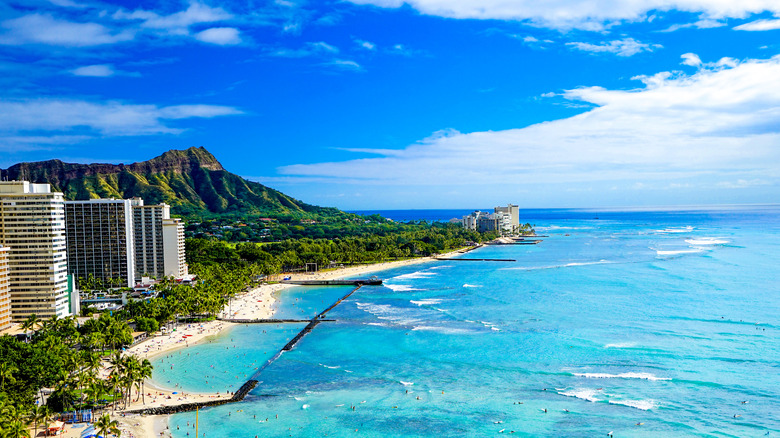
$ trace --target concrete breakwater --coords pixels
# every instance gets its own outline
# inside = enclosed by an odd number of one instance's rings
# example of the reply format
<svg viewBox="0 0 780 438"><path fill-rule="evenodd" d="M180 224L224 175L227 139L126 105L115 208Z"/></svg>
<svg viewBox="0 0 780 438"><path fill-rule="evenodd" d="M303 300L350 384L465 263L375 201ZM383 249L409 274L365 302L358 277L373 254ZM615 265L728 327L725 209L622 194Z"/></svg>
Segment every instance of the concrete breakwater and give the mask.
<svg viewBox="0 0 780 438"><path fill-rule="evenodd" d="M217 400L189 403L179 405L155 407L129 411L125 411L125 414L162 415L169 415L183 412L187 412L208 407L218 406L230 403L234 403L243 400L248 393L258 384L258 380L249 380L242 385L233 395L231 398L226 398Z"/></svg>
<svg viewBox="0 0 780 438"><path fill-rule="evenodd" d="M310 320L236 320L217 318L224 321L248 323L297 322L307 322L308 324L289 342L252 375L250 379L239 388L230 398L201 402L188 403L171 406L154 407L129 411L125 411L126 414L167 415L192 411L199 409L233 403L243 400L250 391L255 388L259 381L257 380L262 372L286 351L290 351L306 334L310 333L315 326L322 322L334 320L329 320L323 319L327 313L362 287L363 283L358 283L355 288Z"/></svg>

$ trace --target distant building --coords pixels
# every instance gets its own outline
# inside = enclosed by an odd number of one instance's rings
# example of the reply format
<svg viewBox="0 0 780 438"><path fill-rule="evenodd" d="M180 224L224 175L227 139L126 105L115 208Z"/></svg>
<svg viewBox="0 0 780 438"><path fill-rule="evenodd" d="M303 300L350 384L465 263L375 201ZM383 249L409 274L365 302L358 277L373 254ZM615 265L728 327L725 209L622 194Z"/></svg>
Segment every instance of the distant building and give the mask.
<svg viewBox="0 0 780 438"><path fill-rule="evenodd" d="M87 279L90 274L107 286L132 287L135 283L135 245L132 207L130 200L103 199L93 199L85 201L66 201L65 206L68 265L68 272L76 278ZM110 284L110 280L122 280L115 284Z"/></svg>
<svg viewBox="0 0 780 438"><path fill-rule="evenodd" d="M520 224L519 219L519 206L517 205L509 204L505 207L494 207L494 214L504 214L509 216L509 222L508 226L510 231L514 233L518 229Z"/></svg>
<svg viewBox="0 0 780 438"><path fill-rule="evenodd" d="M34 314L43 319L53 316L64 317L70 314L67 274L67 255L66 250L64 198L62 193L52 192L49 184L32 184L26 181L0 181L0 245L8 246L8 260L10 288L11 319L16 322L25 320L29 315Z"/></svg>
<svg viewBox="0 0 780 438"><path fill-rule="evenodd" d="M480 232L486 232L495 231L504 234L508 234L516 232L519 227L519 206L510 204L506 207L495 207L493 213L477 211L463 217L461 221L464 228Z"/></svg>
<svg viewBox="0 0 780 438"><path fill-rule="evenodd" d="M0 246L0 331L7 329L11 326L11 315L10 292L10 277L8 261L8 247Z"/></svg>
<svg viewBox="0 0 780 438"><path fill-rule="evenodd" d="M136 198L132 200L135 241L136 281L144 277L161 278L167 276L173 276L177 278L187 274L187 269L184 245L184 228L180 219L170 219L170 206L164 203L157 205L144 205L142 199Z"/></svg>

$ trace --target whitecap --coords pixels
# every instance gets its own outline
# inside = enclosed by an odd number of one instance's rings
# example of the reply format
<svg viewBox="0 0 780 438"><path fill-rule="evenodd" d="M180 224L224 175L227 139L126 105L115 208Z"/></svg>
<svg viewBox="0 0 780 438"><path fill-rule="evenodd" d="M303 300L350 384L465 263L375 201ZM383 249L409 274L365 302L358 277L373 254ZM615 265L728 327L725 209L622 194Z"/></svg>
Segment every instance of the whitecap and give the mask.
<svg viewBox="0 0 780 438"><path fill-rule="evenodd" d="M585 400L592 402L597 402L601 400L597 395L601 394L598 390L589 388L578 388L568 391L562 391L558 392L558 394L569 397L572 397Z"/></svg>
<svg viewBox="0 0 780 438"><path fill-rule="evenodd" d="M687 227L673 228L667 228L662 230L658 230L655 232L662 233L686 233L692 231L694 228L691 226L685 226Z"/></svg>
<svg viewBox="0 0 780 438"><path fill-rule="evenodd" d="M622 343L614 343L607 344L603 347L605 348L631 348L636 346L637 344L633 342L626 342Z"/></svg>
<svg viewBox="0 0 780 438"><path fill-rule="evenodd" d="M411 273L407 274L404 274L391 278L396 280L407 279L419 279L426 278L437 275L435 272L421 271Z"/></svg>
<svg viewBox="0 0 780 438"><path fill-rule="evenodd" d="M656 250L657 255L660 256L667 256L684 254L688 254L699 253L703 251L702 249L688 249L684 250Z"/></svg>
<svg viewBox="0 0 780 438"><path fill-rule="evenodd" d="M399 381L402 385L406 386L410 386L414 385L414 382Z"/></svg>
<svg viewBox="0 0 780 438"><path fill-rule="evenodd" d="M520 267L505 268L501 268L501 270L516 270L531 271L535 270L556 269L571 267L586 266L594 265L607 264L614 263L607 260L603 260L588 262L573 262L565 264L557 265L534 266Z"/></svg>
<svg viewBox="0 0 780 438"><path fill-rule="evenodd" d="M393 284L385 283L384 286L394 291L395 292L403 292L416 291L420 290L409 285L399 284Z"/></svg>
<svg viewBox="0 0 780 438"><path fill-rule="evenodd" d="M445 334L461 334L474 333L469 330L457 328L440 327L432 326L416 326L411 329L414 331L431 331L440 333Z"/></svg>
<svg viewBox="0 0 780 438"><path fill-rule="evenodd" d="M624 373L617 374L601 373L573 373L574 376L589 378L613 378L636 379L641 379L653 381L672 380L671 378L665 377L658 377L650 373L645 373L628 372Z"/></svg>
<svg viewBox="0 0 780 438"><path fill-rule="evenodd" d="M657 407L657 403L653 400L647 399L649 400L609 400L609 404L614 404L626 406L642 410L649 410Z"/></svg>
<svg viewBox="0 0 780 438"><path fill-rule="evenodd" d="M304 404L301 409L305 410L309 408L311 406L308 404Z"/></svg>
<svg viewBox="0 0 780 438"><path fill-rule="evenodd" d="M410 300L410 303L420 306L431 305L439 304L443 301L440 299L424 299L420 300Z"/></svg>
<svg viewBox="0 0 780 438"><path fill-rule="evenodd" d="M330 366L322 364L319 364L326 368L331 369L337 369L341 367L339 366Z"/></svg>
<svg viewBox="0 0 780 438"><path fill-rule="evenodd" d="M711 238L707 237L709 238L689 239L685 240L685 242L691 245L696 245L700 246L707 245L721 245L730 243L728 240L716 238Z"/></svg>
<svg viewBox="0 0 780 438"><path fill-rule="evenodd" d="M463 284L463 286L461 287L468 288L480 288L483 286L479 285Z"/></svg>

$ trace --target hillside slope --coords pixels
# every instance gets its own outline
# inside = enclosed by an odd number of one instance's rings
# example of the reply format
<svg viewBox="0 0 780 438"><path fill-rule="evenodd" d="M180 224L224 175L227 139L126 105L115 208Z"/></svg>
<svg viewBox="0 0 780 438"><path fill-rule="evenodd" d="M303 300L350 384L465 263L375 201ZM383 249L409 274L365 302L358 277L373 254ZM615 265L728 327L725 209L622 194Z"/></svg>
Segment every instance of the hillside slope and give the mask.
<svg viewBox="0 0 780 438"><path fill-rule="evenodd" d="M50 183L55 190L62 191L68 200L81 200L112 197L122 199L141 196L147 205L164 202L172 206L172 212L179 215L206 214L314 214L336 214L339 210L309 205L261 184L247 180L224 169L214 156L202 147L192 147L185 150L172 150L148 161L129 164L76 164L53 160L15 164L2 172L10 180L26 180L37 183Z"/></svg>

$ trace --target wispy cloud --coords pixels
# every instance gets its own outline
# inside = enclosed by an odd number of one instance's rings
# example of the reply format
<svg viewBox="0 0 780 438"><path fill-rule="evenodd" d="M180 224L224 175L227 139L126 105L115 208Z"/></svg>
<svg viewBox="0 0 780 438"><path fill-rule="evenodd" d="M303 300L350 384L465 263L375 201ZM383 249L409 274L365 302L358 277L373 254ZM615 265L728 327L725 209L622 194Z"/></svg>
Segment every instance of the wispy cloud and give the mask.
<svg viewBox="0 0 780 438"><path fill-rule="evenodd" d="M221 8L214 8L198 2L192 2L186 10L181 11L166 15L161 15L156 12L140 9L130 12L122 10L118 11L113 14L114 19L119 20L140 21L140 26L144 28L157 30L174 35L190 35L190 26L201 24L209 24L232 19L234 16Z"/></svg>
<svg viewBox="0 0 780 438"><path fill-rule="evenodd" d="M692 66L699 66L703 63L702 62L699 56L693 53L686 53L680 56L683 60L681 63L685 65Z"/></svg>
<svg viewBox="0 0 780 438"><path fill-rule="evenodd" d="M692 75L661 73L640 77L646 86L635 90L610 90L599 87L589 87L567 90L562 95L569 100L597 106L586 112L570 118L510 130L464 133L448 130L401 149L388 152L370 147L360 151L381 156L338 162L292 165L279 168L279 173L284 177L330 178L334 185L344 183L344 177L365 187L376 186L376 194L387 186L415 186L422 196L431 196L443 186L464 188L472 198L489 191L504 193L514 186L548 193L544 185L554 185L562 190L572 187L606 189L616 185L630 191L629 183L714 184L725 179L777 183L780 172L780 127L776 122L780 116L780 86L774 78L780 77L780 56L769 59L719 63L721 68L702 68Z"/></svg>
<svg viewBox="0 0 780 438"><path fill-rule="evenodd" d="M194 38L202 42L223 46L240 44L242 40L239 29L228 27L216 27L204 30L195 34Z"/></svg>
<svg viewBox="0 0 780 438"><path fill-rule="evenodd" d="M0 100L0 132L2 136L19 137L29 133L34 137L39 137L43 132L66 136L74 134L96 136L118 136L164 134L179 134L184 130L170 125L167 121L191 118L209 118L242 114L242 111L232 107L209 105L181 105L161 107L147 104L132 104L115 101L105 102L92 102L84 100L70 99L43 98L41 99Z"/></svg>
<svg viewBox="0 0 780 438"><path fill-rule="evenodd" d="M371 42L359 39L354 39L355 43L361 48L366 50L373 51L377 49L376 44Z"/></svg>
<svg viewBox="0 0 780 438"><path fill-rule="evenodd" d="M780 19L761 19L734 27L735 30L750 31L760 31L775 30L780 29Z"/></svg>
<svg viewBox="0 0 780 438"><path fill-rule="evenodd" d="M565 44L578 50L596 53L611 53L625 57L631 56L646 51L650 52L663 46L656 44L652 44L642 43L632 38L625 38L621 40L616 40L595 44L583 42L569 42Z"/></svg>
<svg viewBox="0 0 780 438"><path fill-rule="evenodd" d="M325 64L342 70L358 71L362 71L361 65L356 62L352 60L342 59L333 59Z"/></svg>
<svg viewBox="0 0 780 438"><path fill-rule="evenodd" d="M736 2L732 0L622 0L618 2L611 0L594 0L590 1L570 0L562 0L554 2L541 2L537 0L465 0L446 2L439 0L348 0L355 4L370 5L387 8L398 8L406 4L424 14L457 19L491 19L520 21L537 26L561 30L577 29L595 31L601 31L617 23L645 21L652 18L651 12L674 10L701 14L702 21L707 20L715 21L724 18L744 18L752 13L771 12L780 15L780 4L775 0L755 0L748 2Z"/></svg>
<svg viewBox="0 0 780 438"><path fill-rule="evenodd" d="M336 47L324 42L320 41L318 42L306 42L303 46L296 48L279 48L273 49L267 52L267 55L279 57L298 58L317 56L330 56L334 54L338 54L341 51Z"/></svg>
<svg viewBox="0 0 780 438"><path fill-rule="evenodd" d="M98 77L108 77L113 76L116 72L112 65L106 64L101 64L97 65L92 65L79 67L71 71L73 75L77 76Z"/></svg>
<svg viewBox="0 0 780 438"><path fill-rule="evenodd" d="M15 45L38 44L69 47L85 47L105 45L130 40L135 36L131 30L116 32L107 27L97 23L85 23L68 21L45 14L35 13L0 22L0 44L7 45Z"/></svg>

